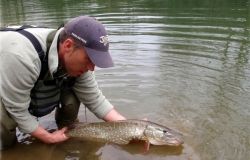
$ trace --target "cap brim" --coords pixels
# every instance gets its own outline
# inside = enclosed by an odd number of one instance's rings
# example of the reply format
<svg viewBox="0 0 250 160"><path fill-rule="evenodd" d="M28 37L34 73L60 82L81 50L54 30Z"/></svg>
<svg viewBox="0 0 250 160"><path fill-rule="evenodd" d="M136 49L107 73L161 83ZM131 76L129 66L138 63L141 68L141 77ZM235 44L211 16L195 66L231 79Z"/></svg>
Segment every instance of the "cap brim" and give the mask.
<svg viewBox="0 0 250 160"><path fill-rule="evenodd" d="M109 52L105 52L99 51L85 47L87 53L91 61L98 67L102 68L106 68L113 67L114 65L113 61Z"/></svg>

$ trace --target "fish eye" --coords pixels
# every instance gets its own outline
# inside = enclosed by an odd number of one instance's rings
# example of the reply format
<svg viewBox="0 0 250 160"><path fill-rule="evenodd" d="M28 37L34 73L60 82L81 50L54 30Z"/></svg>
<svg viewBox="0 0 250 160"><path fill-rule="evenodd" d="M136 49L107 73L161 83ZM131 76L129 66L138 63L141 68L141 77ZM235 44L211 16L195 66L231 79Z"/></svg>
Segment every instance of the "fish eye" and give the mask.
<svg viewBox="0 0 250 160"><path fill-rule="evenodd" d="M163 133L167 133L167 131L165 130L163 130Z"/></svg>

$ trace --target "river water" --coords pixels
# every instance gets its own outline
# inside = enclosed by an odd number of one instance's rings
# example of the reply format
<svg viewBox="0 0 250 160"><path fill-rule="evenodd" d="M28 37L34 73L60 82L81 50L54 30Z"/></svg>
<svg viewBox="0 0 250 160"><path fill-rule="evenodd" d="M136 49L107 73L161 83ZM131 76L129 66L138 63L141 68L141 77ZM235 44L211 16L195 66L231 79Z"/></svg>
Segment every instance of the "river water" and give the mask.
<svg viewBox="0 0 250 160"><path fill-rule="evenodd" d="M73 139L61 144L47 145L36 140L22 138L19 143L11 149L1 152L3 160L14 160L19 159L28 160L39 159L68 160L127 160L208 160L247 160L250 156L250 67L249 59L250 43L250 0L212 0L208 1L192 0L188 1L172 0L136 0L132 1L126 0L119 1L111 0L106 1L92 0L56 0L52 1L46 0L41 1L37 0L28 1L22 0L0 0L0 26L19 24L37 24L56 28L61 22L82 14L94 16L107 27L111 43L110 48L116 66L109 69L96 69L96 76L100 87L107 98L115 105L118 110L128 118L147 119L167 126L183 133L185 141L184 145L180 147L152 146L147 154L143 154L143 143L130 144L125 146L79 141ZM41 124L52 130L55 126L53 114L40 119ZM88 110L87 117L89 122L98 120ZM84 107L82 107L79 119L85 121Z"/></svg>

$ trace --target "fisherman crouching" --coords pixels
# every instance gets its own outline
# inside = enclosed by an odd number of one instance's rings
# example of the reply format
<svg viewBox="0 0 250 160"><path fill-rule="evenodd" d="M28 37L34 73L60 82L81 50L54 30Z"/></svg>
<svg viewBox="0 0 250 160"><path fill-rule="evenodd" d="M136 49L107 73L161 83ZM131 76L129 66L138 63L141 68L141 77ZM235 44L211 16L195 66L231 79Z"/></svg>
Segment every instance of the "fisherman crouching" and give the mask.
<svg viewBox="0 0 250 160"><path fill-rule="evenodd" d="M102 24L94 18L86 16L80 16L70 20L62 27L58 29L43 28L31 26L22 26L18 28L10 27L1 29L0 34L0 92L1 126L0 130L1 136L1 149L7 148L13 145L16 141L16 126L22 133L27 133L45 143L55 143L67 140L68 138L65 134L66 129L61 127L71 124L77 119L80 103L82 103L99 118L108 121L124 120L125 119L121 114L117 112L113 106L104 96L98 87L94 73L95 66L102 68L113 67L113 62L109 52L109 44L107 32ZM55 120L60 129L52 133L48 132L40 125L36 117L41 117L52 112L56 108Z"/></svg>

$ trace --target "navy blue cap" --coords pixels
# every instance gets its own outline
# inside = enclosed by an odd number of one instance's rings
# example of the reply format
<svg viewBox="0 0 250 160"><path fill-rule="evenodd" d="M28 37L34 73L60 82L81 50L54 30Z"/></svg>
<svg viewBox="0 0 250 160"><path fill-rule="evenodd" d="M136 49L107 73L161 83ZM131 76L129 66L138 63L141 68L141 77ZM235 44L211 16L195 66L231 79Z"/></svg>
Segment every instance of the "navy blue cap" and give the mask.
<svg viewBox="0 0 250 160"><path fill-rule="evenodd" d="M74 18L67 22L64 27L66 33L81 41L83 44L88 55L90 59L97 67L104 68L112 67L114 65L111 56L109 52L109 41L107 31L106 31L104 26L99 21L92 17L86 16L81 16Z"/></svg>

